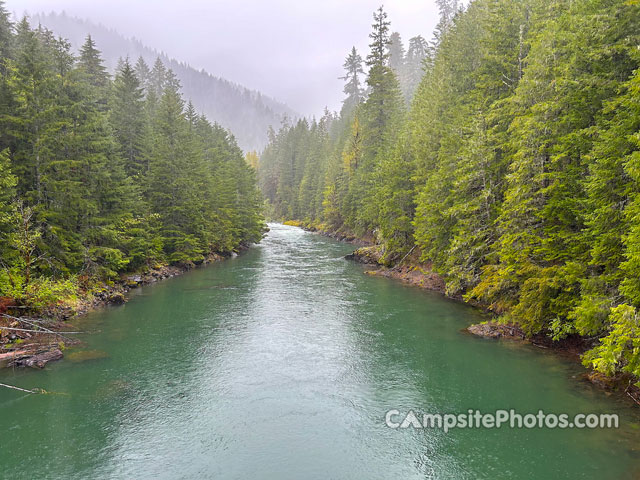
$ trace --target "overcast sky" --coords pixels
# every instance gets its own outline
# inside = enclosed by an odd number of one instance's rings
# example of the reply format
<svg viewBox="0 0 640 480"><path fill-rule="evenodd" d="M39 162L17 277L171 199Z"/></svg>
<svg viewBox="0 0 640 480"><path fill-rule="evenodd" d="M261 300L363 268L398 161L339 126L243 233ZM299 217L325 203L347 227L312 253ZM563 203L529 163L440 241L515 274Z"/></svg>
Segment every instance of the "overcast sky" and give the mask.
<svg viewBox="0 0 640 480"><path fill-rule="evenodd" d="M146 44L190 65L263 92L280 100L304 115L321 113L325 105L334 110L339 109L342 96L342 82L336 78L342 75L342 63L351 46L356 45L364 59L367 53L373 12L380 4L379 0L126 0L6 0L6 9L17 14L55 11L89 19L115 29L126 36L135 36ZM406 47L409 37L421 35L429 40L437 21L437 8L434 0L391 0L384 3L393 31L400 31Z"/></svg>

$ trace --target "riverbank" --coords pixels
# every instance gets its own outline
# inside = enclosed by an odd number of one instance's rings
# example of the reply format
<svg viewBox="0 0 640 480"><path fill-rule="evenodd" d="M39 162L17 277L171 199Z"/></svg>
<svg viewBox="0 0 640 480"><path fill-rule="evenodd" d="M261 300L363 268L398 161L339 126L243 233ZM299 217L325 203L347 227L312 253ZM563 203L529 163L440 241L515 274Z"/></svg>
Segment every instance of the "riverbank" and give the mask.
<svg viewBox="0 0 640 480"><path fill-rule="evenodd" d="M310 232L317 233L330 238L362 247L375 245L375 240L372 236L362 237L358 236L353 232L343 227L338 229L335 229L328 225L323 223L308 222L297 220L288 220L281 222L285 225L298 227Z"/></svg>
<svg viewBox="0 0 640 480"><path fill-rule="evenodd" d="M123 273L113 282L92 282L86 281L78 287L76 294L41 308L32 309L27 305L15 305L5 298L0 303L0 367L23 367L44 368L48 363L62 359L66 348L81 344L74 337L78 332L72 332L68 320L96 309L112 305L122 305L128 300L127 295L131 290L163 280L181 275L193 269L208 265L229 258L232 254L225 255L212 253L198 264L190 263L174 265L158 264L143 271ZM29 311L33 314L26 315L25 311ZM242 247L242 252L249 247Z"/></svg>
<svg viewBox="0 0 640 480"><path fill-rule="evenodd" d="M393 267L382 264L383 246L376 244L373 238L359 238L351 232L342 230L334 231L325 224L313 224L297 221L289 221L284 224L297 226L306 230L353 244L359 247L345 258L370 267L364 274L394 279L413 286L436 292L454 300L464 302L495 316L486 305L465 300L461 295L450 295L446 290L446 285L442 277L434 271L431 264L420 261L420 255L417 249L411 252ZM582 356L597 344L597 339L588 339L574 334L559 340L554 340L548 335L541 333L529 336L515 323L506 323L495 317L494 319L483 323L470 325L464 332L486 339L510 341L531 345L543 350L565 357L582 364ZM640 406L640 388L636 385L637 379L627 374L618 374L609 376L586 368L582 378L610 394L620 395Z"/></svg>

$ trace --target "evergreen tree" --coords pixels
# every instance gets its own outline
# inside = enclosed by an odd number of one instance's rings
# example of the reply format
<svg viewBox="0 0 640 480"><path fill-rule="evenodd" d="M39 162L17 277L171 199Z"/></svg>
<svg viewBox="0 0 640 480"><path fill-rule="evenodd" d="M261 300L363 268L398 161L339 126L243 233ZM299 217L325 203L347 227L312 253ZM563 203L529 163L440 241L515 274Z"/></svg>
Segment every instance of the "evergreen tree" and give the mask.
<svg viewBox="0 0 640 480"><path fill-rule="evenodd" d="M247 165L233 138L218 126L201 139L197 128L208 123L190 107L185 118L178 82L170 71L164 72L161 99L150 91L145 102L140 82L128 60L123 60L113 82L106 73L93 40L89 36L76 61L70 50L70 44L42 27L33 30L25 18L13 30L4 11L0 8L0 35L8 34L10 42L2 45L0 67L0 296L13 296L16 302L36 307L40 287L59 281L72 283L78 273L88 277L88 282L111 279L123 271L139 269L156 262L197 262L213 251L227 253L247 243L260 240L263 229L260 201L251 167ZM213 151L207 146L213 141L218 146Z"/></svg>
<svg viewBox="0 0 640 480"><path fill-rule="evenodd" d="M148 87L148 93L153 92L157 98L161 97L167 84L167 70L165 66L159 57L157 57L152 69L149 74Z"/></svg>
<svg viewBox="0 0 640 480"><path fill-rule="evenodd" d="M405 61L404 68L401 75L401 87L407 104L410 104L417 88L424 74L425 70L430 64L430 49L426 40L422 36L417 36L410 39Z"/></svg>
<svg viewBox="0 0 640 480"><path fill-rule="evenodd" d="M151 86L150 80L151 78L151 71L148 66L143 57L141 55L137 60L134 68L135 74L138 79L140 83L140 86L147 94Z"/></svg>
<svg viewBox="0 0 640 480"><path fill-rule="evenodd" d="M351 51L347 57L343 66L345 70L345 75L339 79L346 81L343 91L346 96L343 101L342 114L344 116L349 115L361 102L364 95L359 76L363 74L362 58L353 46Z"/></svg>
<svg viewBox="0 0 640 480"><path fill-rule="evenodd" d="M14 199L15 192L15 188L17 184L17 179L11 172L11 167L8 149L6 149L0 152L0 231L7 222L11 204Z"/></svg>
<svg viewBox="0 0 640 480"><path fill-rule="evenodd" d="M436 43L438 43L446 32L449 27L453 24L454 18L460 7L459 4L460 4L459 0L436 0L436 4L438 5L440 16L440 21L436 27L435 38Z"/></svg>
<svg viewBox="0 0 640 480"><path fill-rule="evenodd" d="M109 114L110 122L119 145L120 154L124 158L127 175L142 177L147 173L148 168L146 155L148 150L145 141L147 132L145 118L144 94L139 80L127 58L121 68L117 71L113 85Z"/></svg>
<svg viewBox="0 0 640 480"><path fill-rule="evenodd" d="M400 34L397 32L393 32L389 38L388 50L389 58L389 66L399 78L402 74L405 66L405 51Z"/></svg>
<svg viewBox="0 0 640 480"><path fill-rule="evenodd" d="M0 3L0 59L6 60L11 57L12 46L13 42L13 25L10 20L9 14L5 6L5 2L2 0ZM0 68L5 68L4 61L0 64Z"/></svg>
<svg viewBox="0 0 640 480"><path fill-rule="evenodd" d="M376 228L379 216L376 200L376 187L380 184L379 179L386 174L380 168L383 158L390 154L391 147L394 143L401 124L403 112L403 102L396 76L388 64L389 56L389 24L386 12L380 7L374 16L373 32L369 35L372 40L370 53L367 58L369 69L367 80L369 94L358 115L362 120L363 139L362 144L362 165L356 172L349 189L349 202L352 206L353 211L358 211L356 215L352 214L349 222L357 231L372 231Z"/></svg>
<svg viewBox="0 0 640 480"><path fill-rule="evenodd" d="M584 358L588 365L606 374L627 372L640 379L638 312L640 308L640 190L639 185L640 59L638 55L640 11L638 2L599 0L584 2L528 0L472 0L464 10L458 1L440 0L441 19L430 47L420 36L411 40L399 77L405 99L414 98L405 122L396 76L390 66L401 57L389 36L389 24L382 8L375 12L365 100L342 111L337 118L286 125L272 134L258 165L259 181L275 217L325 222L335 231L374 236L384 254L382 260L392 266L413 249L445 280L448 293L481 302L506 321L517 322L528 335L542 332L555 340L575 333L599 342ZM348 88L346 104L358 89ZM359 63L347 61L348 73ZM348 86L355 75L347 75Z"/></svg>
<svg viewBox="0 0 640 480"><path fill-rule="evenodd" d="M78 63L81 70L87 75L89 84L98 89L104 88L107 86L109 77L106 69L103 64L101 53L96 47L95 43L90 35L88 35L85 42L81 48Z"/></svg>

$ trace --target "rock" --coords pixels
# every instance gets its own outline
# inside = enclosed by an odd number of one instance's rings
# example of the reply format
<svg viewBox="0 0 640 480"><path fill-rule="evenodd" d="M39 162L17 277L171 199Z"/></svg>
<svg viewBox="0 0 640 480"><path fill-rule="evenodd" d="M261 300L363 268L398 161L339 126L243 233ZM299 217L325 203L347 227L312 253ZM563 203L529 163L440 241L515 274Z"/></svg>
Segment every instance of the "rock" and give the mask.
<svg viewBox="0 0 640 480"><path fill-rule="evenodd" d="M382 250L381 246L372 246L368 247L362 247L357 249L352 253L345 256L346 259L353 260L360 263L367 264L373 264L378 265L382 256Z"/></svg>
<svg viewBox="0 0 640 480"><path fill-rule="evenodd" d="M502 324L494 322L489 322L472 325L466 329L469 332L480 337L496 339L501 338L514 338L523 339L524 335L520 329L516 325Z"/></svg>
<svg viewBox="0 0 640 480"><path fill-rule="evenodd" d="M63 354L61 350L57 349L53 350L31 356L23 357L10 362L9 366L14 367L21 367L44 368L46 364L50 362L59 360L63 358Z"/></svg>
<svg viewBox="0 0 640 480"><path fill-rule="evenodd" d="M127 277L126 284L127 287L131 288L135 288L139 286L142 282L142 278L140 275L137 275L133 276Z"/></svg>
<svg viewBox="0 0 640 480"><path fill-rule="evenodd" d="M105 303L113 305L120 305L124 304L126 300L124 294L121 292L112 292L106 296L105 299Z"/></svg>

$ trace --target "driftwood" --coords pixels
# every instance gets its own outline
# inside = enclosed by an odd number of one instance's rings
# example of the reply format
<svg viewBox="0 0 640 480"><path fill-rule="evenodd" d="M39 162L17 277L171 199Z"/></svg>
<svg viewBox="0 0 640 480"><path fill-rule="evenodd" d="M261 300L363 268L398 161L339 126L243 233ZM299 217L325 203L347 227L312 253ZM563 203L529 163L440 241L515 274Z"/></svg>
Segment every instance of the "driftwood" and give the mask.
<svg viewBox="0 0 640 480"><path fill-rule="evenodd" d="M64 332L64 334L54 331L42 326L42 323L46 323L46 321L37 319L28 319L16 317L6 314L0 314L0 317L2 317L22 323L24 323L39 330L22 329L10 327L0 327L0 330L4 329L7 330L19 331L29 333L47 333L58 336L66 340L72 341L64 336L67 334L79 334L83 332Z"/></svg>
<svg viewBox="0 0 640 480"><path fill-rule="evenodd" d="M0 326L0 330L5 330L25 332L33 333L50 334L58 335L63 337L65 335L46 329L39 330L27 329L23 329L19 328L11 327ZM80 334L84 332L66 332L65 330L65 334Z"/></svg>
<svg viewBox="0 0 640 480"><path fill-rule="evenodd" d="M16 357L21 356L28 355L30 352L26 350L22 350L20 351L14 351L6 353L0 354L0 361L16 358Z"/></svg>
<svg viewBox="0 0 640 480"><path fill-rule="evenodd" d="M0 387L4 387L7 388L24 392L31 394L38 393L37 391L29 390L17 387L10 385L0 383Z"/></svg>
<svg viewBox="0 0 640 480"><path fill-rule="evenodd" d="M632 380L629 380L629 382L625 390L625 393L638 405L640 405L640 401L630 392L630 390L632 386Z"/></svg>

